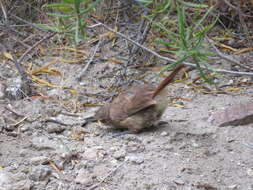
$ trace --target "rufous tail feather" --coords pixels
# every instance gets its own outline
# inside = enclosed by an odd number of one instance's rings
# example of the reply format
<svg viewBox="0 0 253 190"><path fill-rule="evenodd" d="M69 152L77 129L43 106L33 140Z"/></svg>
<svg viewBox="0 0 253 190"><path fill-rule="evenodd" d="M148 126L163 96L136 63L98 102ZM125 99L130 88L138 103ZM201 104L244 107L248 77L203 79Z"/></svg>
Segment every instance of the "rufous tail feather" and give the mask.
<svg viewBox="0 0 253 190"><path fill-rule="evenodd" d="M177 66L176 67L172 72L172 73L165 78L158 86L154 92L152 98L155 98L159 93L160 92L170 83L171 83L176 75L181 69L185 67L185 65L181 64Z"/></svg>

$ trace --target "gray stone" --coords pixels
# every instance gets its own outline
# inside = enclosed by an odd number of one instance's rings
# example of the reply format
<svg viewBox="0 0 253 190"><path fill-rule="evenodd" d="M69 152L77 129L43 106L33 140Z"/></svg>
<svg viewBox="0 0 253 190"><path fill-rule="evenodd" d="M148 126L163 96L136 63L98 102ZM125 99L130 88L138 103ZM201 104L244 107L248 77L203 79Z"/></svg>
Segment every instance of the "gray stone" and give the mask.
<svg viewBox="0 0 253 190"><path fill-rule="evenodd" d="M36 181L44 181L48 179L52 172L51 168L48 166L42 165L38 165L40 166L37 166L33 168L31 173L29 177L31 180Z"/></svg>
<svg viewBox="0 0 253 190"><path fill-rule="evenodd" d="M4 98L5 94L5 86L4 85L0 83L0 99Z"/></svg>
<svg viewBox="0 0 253 190"><path fill-rule="evenodd" d="M59 133L63 132L66 128L66 127L59 124L53 123L48 123L48 125L46 127L47 132L50 133Z"/></svg>
<svg viewBox="0 0 253 190"><path fill-rule="evenodd" d="M220 127L228 126L231 125L233 126L244 125L248 124L253 123L253 101L249 101L249 102L240 103L235 105L233 105L223 110L218 111L211 116L211 120L213 123L214 124Z"/></svg>
<svg viewBox="0 0 253 190"><path fill-rule="evenodd" d="M31 142L33 147L39 150L48 149L53 149L53 150L57 149L57 143L54 141L49 139L49 138L45 136L42 136L38 137L34 137Z"/></svg>
<svg viewBox="0 0 253 190"><path fill-rule="evenodd" d="M145 160L141 157L134 156L130 156L126 158L128 159L126 160L128 160L133 163L138 164L142 164L144 161Z"/></svg>
<svg viewBox="0 0 253 190"><path fill-rule="evenodd" d="M121 149L121 150L116 151L113 155L114 158L118 160L124 158L126 155L126 151Z"/></svg>
<svg viewBox="0 0 253 190"><path fill-rule="evenodd" d="M37 165L44 164L50 161L50 159L48 157L44 156L36 156L38 157L34 157L30 159L30 163L33 165Z"/></svg>
<svg viewBox="0 0 253 190"><path fill-rule="evenodd" d="M93 180L91 174L92 173L84 169L80 169L78 172L78 173L75 179L75 182L81 184L88 186L93 184Z"/></svg>
<svg viewBox="0 0 253 190"><path fill-rule="evenodd" d="M161 134L161 136L167 136L169 134L165 131L164 130Z"/></svg>
<svg viewBox="0 0 253 190"><path fill-rule="evenodd" d="M186 183L181 179L176 179L172 181L178 185L184 185Z"/></svg>
<svg viewBox="0 0 253 190"><path fill-rule="evenodd" d="M30 190L31 186L30 180L28 179L24 173L21 173L13 174L9 172L2 170L0 172L0 190Z"/></svg>

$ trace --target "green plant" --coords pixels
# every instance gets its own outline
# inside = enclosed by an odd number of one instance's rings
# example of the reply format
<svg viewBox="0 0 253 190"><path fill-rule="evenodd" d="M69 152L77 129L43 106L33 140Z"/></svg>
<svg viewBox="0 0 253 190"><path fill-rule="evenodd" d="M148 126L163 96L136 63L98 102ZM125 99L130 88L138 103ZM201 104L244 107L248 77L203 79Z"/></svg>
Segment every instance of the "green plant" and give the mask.
<svg viewBox="0 0 253 190"><path fill-rule="evenodd" d="M194 3L186 2L182 0L162 0L158 2L156 1L155 9L153 9L152 13L149 18L155 15L160 14L161 22L154 22L154 24L163 34L163 40L157 40L157 42L163 45L169 49L164 51L172 53L177 56L177 61L170 65L163 68L160 72L161 73L168 70L173 67L185 61L190 58L193 60L202 78L209 83L213 82L207 78L201 66L203 63L208 61L209 56L213 56L213 54L205 51L204 44L204 40L206 35L216 22L216 20L211 23L211 24L204 26L204 22L206 22L209 15L213 8L213 7L208 8L208 6L204 4L198 4ZM191 8L192 17L186 18L186 8ZM176 11L177 20L173 22L169 20L169 16L173 16ZM150 5L153 1L143 0L138 0ZM203 8L206 11L203 15Z"/></svg>
<svg viewBox="0 0 253 190"><path fill-rule="evenodd" d="M97 1L89 0L62 0L61 3L56 3L46 4L42 7L45 8L50 8L56 11L55 13L47 13L47 15L54 17L57 19L55 25L56 26L44 25L40 24L38 25L44 29L63 34L69 38L73 39L76 45L80 42L80 41L85 40L88 38L86 32L86 25L85 16L91 11L95 9L97 5L101 0L95 0Z"/></svg>

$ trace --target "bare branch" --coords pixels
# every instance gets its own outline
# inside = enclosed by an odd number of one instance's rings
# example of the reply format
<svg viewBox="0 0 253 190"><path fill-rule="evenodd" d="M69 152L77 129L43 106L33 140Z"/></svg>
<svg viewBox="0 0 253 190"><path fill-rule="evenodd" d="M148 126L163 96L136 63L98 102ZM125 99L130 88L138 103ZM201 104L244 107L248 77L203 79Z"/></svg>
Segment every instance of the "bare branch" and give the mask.
<svg viewBox="0 0 253 190"><path fill-rule="evenodd" d="M213 48L216 52L219 57L232 63L241 67L250 71L253 71L253 69L249 67L242 64L236 60L231 58L231 57L224 54L220 51L219 50L214 44L212 40L207 37L206 38L209 43Z"/></svg>
<svg viewBox="0 0 253 190"><path fill-rule="evenodd" d="M93 18L92 18L96 23L101 25L102 26L106 29L129 41L139 47L152 54L157 57L170 63L175 63L176 61L176 60L171 58L165 57L146 47L131 39L125 35L121 33L116 31L104 24ZM215 72L231 74L238 75L244 75L253 76L253 72L243 72L233 71L221 69L216 69L208 67L201 66L202 69L211 71ZM183 62L182 64L189 66L196 67L198 67L194 64L189 62ZM99 26L98 24L97 26Z"/></svg>
<svg viewBox="0 0 253 190"><path fill-rule="evenodd" d="M82 76L84 76L84 75L92 61L93 61L95 55L98 50L99 47L101 43L101 39L100 39L97 44L94 51L89 60L86 64L84 68L79 74L76 78L76 80L80 81Z"/></svg>

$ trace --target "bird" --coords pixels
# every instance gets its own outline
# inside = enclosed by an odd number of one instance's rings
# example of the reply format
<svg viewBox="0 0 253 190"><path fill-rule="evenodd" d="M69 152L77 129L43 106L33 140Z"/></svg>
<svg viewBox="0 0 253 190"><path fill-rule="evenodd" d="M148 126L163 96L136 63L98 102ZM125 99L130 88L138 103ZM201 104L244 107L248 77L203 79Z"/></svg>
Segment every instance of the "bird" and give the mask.
<svg viewBox="0 0 253 190"><path fill-rule="evenodd" d="M131 133L137 133L141 132L144 128L148 128L155 125L160 119L168 106L168 102L167 91L166 86L173 81L175 76L181 69L185 67L183 64L179 64L175 68L157 87L150 84L146 84L138 85L132 87L120 93L117 97L113 99L111 103L107 103L96 111L94 117L95 120L100 121L105 124L113 127L117 129L127 129Z"/></svg>

